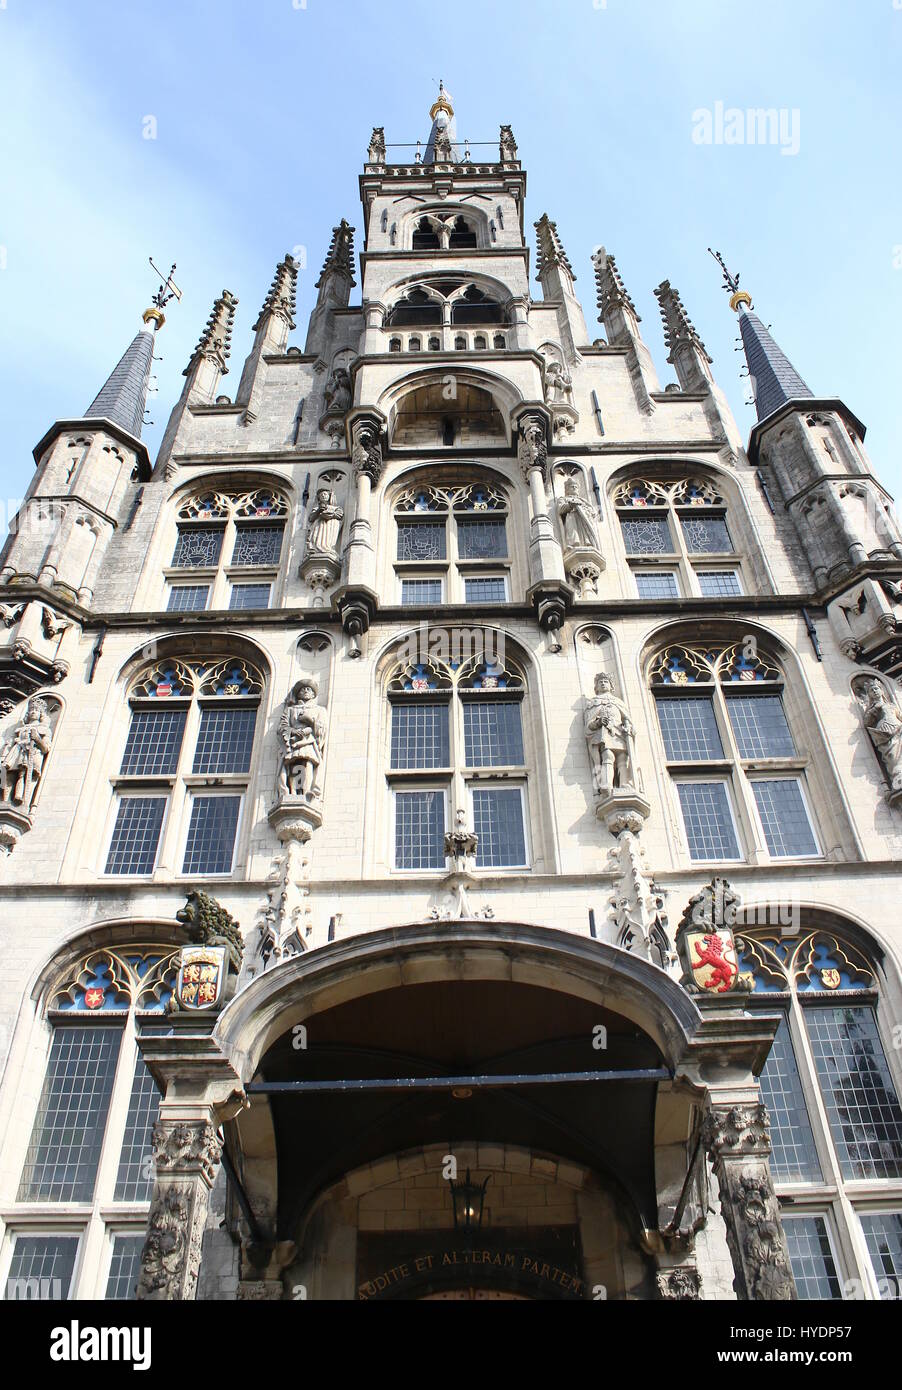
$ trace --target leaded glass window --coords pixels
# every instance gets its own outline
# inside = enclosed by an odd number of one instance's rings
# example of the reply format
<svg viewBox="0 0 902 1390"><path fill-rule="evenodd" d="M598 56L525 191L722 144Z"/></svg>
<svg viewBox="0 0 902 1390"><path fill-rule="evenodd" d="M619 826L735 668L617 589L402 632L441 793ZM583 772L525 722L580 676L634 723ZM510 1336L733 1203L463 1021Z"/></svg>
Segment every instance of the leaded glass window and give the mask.
<svg viewBox="0 0 902 1390"><path fill-rule="evenodd" d="M211 796L195 795L192 799L191 815L182 871L187 875L207 876L229 874L232 868L236 834L241 804L241 796Z"/></svg>
<svg viewBox="0 0 902 1390"><path fill-rule="evenodd" d="M463 706L466 763L468 767L520 766L524 761L520 703L494 699L484 702L467 700Z"/></svg>
<svg viewBox="0 0 902 1390"><path fill-rule="evenodd" d="M271 592L272 586L267 584L233 584L230 599L230 609L234 611L264 609L268 609L270 605Z"/></svg>
<svg viewBox="0 0 902 1390"><path fill-rule="evenodd" d="M245 773L249 770L254 741L257 713L256 708L213 708L202 709L193 767L193 774L232 774Z"/></svg>
<svg viewBox="0 0 902 1390"><path fill-rule="evenodd" d="M667 520L662 517L645 516L640 518L621 518L621 526L627 555L656 554L672 554L674 548Z"/></svg>
<svg viewBox="0 0 902 1390"><path fill-rule="evenodd" d="M645 599L671 599L679 597L679 591L675 574L663 570L662 572L642 572L634 574L639 597Z"/></svg>
<svg viewBox="0 0 902 1390"><path fill-rule="evenodd" d="M842 1300L842 1290L830 1242L825 1218L820 1215L803 1216L783 1215L783 1223L790 1262L799 1298L803 1300Z"/></svg>
<svg viewBox="0 0 902 1390"><path fill-rule="evenodd" d="M613 501L621 526L626 553L634 562L643 555L673 555L678 560L680 577L677 587L687 596L700 596L715 599L734 597L743 593L740 567L724 568L697 567L698 557L735 554L723 497L718 493L716 480L700 476L671 479L645 476L626 479L613 488ZM665 597L654 591L656 577L648 573L639 584L640 596Z"/></svg>
<svg viewBox="0 0 902 1390"><path fill-rule="evenodd" d="M526 864L526 852L522 794L519 788L496 788L474 787L472 791L473 828L478 838L476 867L489 868L520 867Z"/></svg>
<svg viewBox="0 0 902 1390"><path fill-rule="evenodd" d="M770 757L794 757L796 750L783 709L782 700L779 695L736 696L732 694L726 702L741 758L758 759Z"/></svg>
<svg viewBox="0 0 902 1390"><path fill-rule="evenodd" d="M450 766L449 723L449 709L448 704L417 703L394 704L392 712L391 768L400 770L444 768Z"/></svg>
<svg viewBox="0 0 902 1390"><path fill-rule="evenodd" d="M65 1301L70 1298L72 1283L79 1243L79 1236L44 1235L32 1236L17 1234L14 1239L13 1252L4 1296L6 1301Z"/></svg>
<svg viewBox="0 0 902 1390"><path fill-rule="evenodd" d="M868 1007L806 1008L805 1017L815 1064L843 1177L902 1179L902 1110L891 1079L873 1008Z"/></svg>
<svg viewBox="0 0 902 1390"><path fill-rule="evenodd" d="M403 561L427 561L444 560L447 554L446 545L446 533L444 524L418 522L412 524L400 523L398 527L398 560Z"/></svg>
<svg viewBox="0 0 902 1390"><path fill-rule="evenodd" d="M413 606L441 604L442 598L442 579L425 579L423 580L403 580L402 585L402 605Z"/></svg>
<svg viewBox="0 0 902 1390"><path fill-rule="evenodd" d="M507 552L506 529L503 521L459 521L458 526L458 542L460 558L467 560L504 558Z"/></svg>
<svg viewBox="0 0 902 1390"><path fill-rule="evenodd" d="M416 790L395 792L395 863L397 868L404 870L430 870L444 867L445 804L443 791L437 790Z"/></svg>
<svg viewBox="0 0 902 1390"><path fill-rule="evenodd" d="M18 1193L19 1202L88 1202L92 1200L122 1035L118 1026L86 1026L60 1027L55 1028L47 1068Z"/></svg>
<svg viewBox="0 0 902 1390"><path fill-rule="evenodd" d="M779 1026L772 1048L760 1077L761 1100L768 1106L771 1125L771 1166L775 1182L821 1181L822 1174L787 1020L784 1016Z"/></svg>
<svg viewBox="0 0 902 1390"><path fill-rule="evenodd" d="M280 526L276 527L238 524L236 534L232 563L234 567L276 566L280 558L284 529Z"/></svg>
<svg viewBox="0 0 902 1390"><path fill-rule="evenodd" d="M690 856L695 861L735 860L739 858L739 849L726 784L721 781L711 782L693 781L679 783L677 788L683 816Z"/></svg>
<svg viewBox="0 0 902 1390"><path fill-rule="evenodd" d="M113 1238L111 1259L105 1295L106 1301L130 1301L136 1299L137 1286L140 1275L142 1252L145 1238L143 1234L133 1235L118 1234Z"/></svg>
<svg viewBox="0 0 902 1390"><path fill-rule="evenodd" d="M479 605L505 602L507 598L506 583L502 576L496 577L474 577L465 579L465 601L469 604Z"/></svg>
<svg viewBox="0 0 902 1390"><path fill-rule="evenodd" d="M722 518L698 516L683 516L681 522L688 550L691 554L732 552L733 548L726 522Z"/></svg>
<svg viewBox="0 0 902 1390"><path fill-rule="evenodd" d="M700 570L698 574L698 581L702 596L715 598L737 596L742 594L742 588L737 573L733 571L710 571Z"/></svg>
<svg viewBox="0 0 902 1390"><path fill-rule="evenodd" d="M174 568L213 568L218 565L221 553L225 530L220 527L212 527L201 530L190 528L180 528L172 564Z"/></svg>
<svg viewBox="0 0 902 1390"><path fill-rule="evenodd" d="M163 711L133 710L121 771L121 776L166 776L174 774L178 766L187 715L183 708Z"/></svg>
<svg viewBox="0 0 902 1390"><path fill-rule="evenodd" d="M798 779L776 779L756 780L751 783L769 853L776 858L798 858L815 856L819 853Z"/></svg>
<svg viewBox="0 0 902 1390"><path fill-rule="evenodd" d="M442 584L444 600L452 604L504 602L507 598L505 574L482 575L479 565L490 560L504 570L508 556L506 492L493 481L448 477L449 470L433 470L420 481L409 484L394 500L394 512L398 535L397 566L432 563L446 571ZM428 581L401 569L400 576L405 592L416 593L414 584L439 583L439 575L430 576ZM438 602L424 597L421 601Z"/></svg>
<svg viewBox="0 0 902 1390"><path fill-rule="evenodd" d="M171 588L169 596L168 611L173 612L202 611L206 609L210 593L209 585L179 585Z"/></svg>
<svg viewBox="0 0 902 1390"><path fill-rule="evenodd" d="M697 697L677 698L669 697L658 697L657 703L658 713L668 759L674 761L719 759L723 757L723 748L718 729L712 700Z"/></svg>
<svg viewBox="0 0 902 1390"><path fill-rule="evenodd" d="M114 1200L126 1202L144 1202L150 1200L153 1186L152 1158L152 1133L159 1113L160 1093L143 1059L139 1056L136 1061L125 1131L116 1182Z"/></svg>
<svg viewBox="0 0 902 1390"><path fill-rule="evenodd" d="M877 1283L879 1296L883 1299L899 1299L902 1295L902 1211L864 1214L860 1218L863 1233Z"/></svg>
<svg viewBox="0 0 902 1390"><path fill-rule="evenodd" d="M150 875L154 869L167 800L162 797L135 797L121 798L106 863L106 873L114 875Z"/></svg>

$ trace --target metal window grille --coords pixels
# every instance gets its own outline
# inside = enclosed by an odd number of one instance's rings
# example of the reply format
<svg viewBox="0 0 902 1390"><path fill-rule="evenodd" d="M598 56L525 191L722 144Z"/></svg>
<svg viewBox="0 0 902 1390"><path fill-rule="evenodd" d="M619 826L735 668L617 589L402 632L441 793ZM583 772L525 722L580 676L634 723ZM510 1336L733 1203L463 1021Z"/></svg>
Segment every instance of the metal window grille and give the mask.
<svg viewBox="0 0 902 1390"><path fill-rule="evenodd" d="M85 1026L55 1028L40 1100L25 1160L17 1201L86 1202L92 1201L122 1035L119 1027Z"/></svg>

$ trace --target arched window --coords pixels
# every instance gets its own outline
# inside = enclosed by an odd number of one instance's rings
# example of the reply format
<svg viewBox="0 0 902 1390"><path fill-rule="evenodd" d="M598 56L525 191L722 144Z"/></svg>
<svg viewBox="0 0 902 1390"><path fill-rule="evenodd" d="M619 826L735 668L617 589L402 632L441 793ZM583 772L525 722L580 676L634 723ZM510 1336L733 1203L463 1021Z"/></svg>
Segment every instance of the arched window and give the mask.
<svg viewBox="0 0 902 1390"><path fill-rule="evenodd" d="M476 335L473 342L474 350L487 350L487 340L484 335Z"/></svg>
<svg viewBox="0 0 902 1390"><path fill-rule="evenodd" d="M442 602L476 604L507 601L508 589L507 497L495 484L475 482L411 485L398 497L394 507L398 541L396 568L402 604L412 606Z"/></svg>
<svg viewBox="0 0 902 1390"><path fill-rule="evenodd" d="M400 338L394 337L390 339L389 346L389 351L392 353L400 353L402 349L402 343Z"/></svg>
<svg viewBox="0 0 902 1390"><path fill-rule="evenodd" d="M459 297L455 298L452 304L452 324L464 326L505 323L505 315L501 304L474 285L470 285Z"/></svg>
<svg viewBox="0 0 902 1390"><path fill-rule="evenodd" d="M440 240L437 230L428 217L424 216L417 224L412 237L412 250L436 250L440 248Z"/></svg>
<svg viewBox="0 0 902 1390"><path fill-rule="evenodd" d="M428 343L428 347L430 351L440 351L441 347L441 339L437 336L430 336Z"/></svg>
<svg viewBox="0 0 902 1390"><path fill-rule="evenodd" d="M169 612L205 610L209 608L262 609L270 608L273 587L278 577L289 505L285 495L273 487L262 486L251 491L204 490L193 495L180 505L177 517L178 535L172 561L166 575L169 587L168 608Z"/></svg>
<svg viewBox="0 0 902 1390"><path fill-rule="evenodd" d="M672 645L657 654L650 667L650 682L656 703L667 766L679 800L689 857L694 861L736 861L767 853L772 859L808 859L821 856L806 786L806 761L800 754L784 710L782 673L775 661L760 650L754 637L734 644L712 642L709 646Z"/></svg>
<svg viewBox="0 0 902 1390"><path fill-rule="evenodd" d="M227 876L232 872L237 837L245 801L255 742L258 708L264 685L262 674L242 656L224 655L202 660L172 657L144 669L134 680L129 691L130 723L115 786L115 807L104 872L110 876L149 877L160 867L191 877Z"/></svg>
<svg viewBox="0 0 902 1390"><path fill-rule="evenodd" d="M413 352L419 352L421 349L421 339L417 336L411 336L408 341L408 351Z"/></svg>
<svg viewBox="0 0 902 1390"><path fill-rule="evenodd" d="M753 989L750 1004L782 1015L776 1039L760 1079L762 1097L770 1113L772 1150L771 1167L777 1192L785 1208L783 1220L800 1298L875 1297L899 1298L902 1293L902 1108L881 1025L882 1006L875 966L859 948L830 930L787 931L788 917L783 928L738 927L740 965ZM857 1263L857 1252L866 1248L870 1260ZM747 913L760 923L761 909Z"/></svg>
<svg viewBox="0 0 902 1390"><path fill-rule="evenodd" d="M462 215L455 219L451 229L449 242L450 250L477 249L477 233Z"/></svg>
<svg viewBox="0 0 902 1390"><path fill-rule="evenodd" d="M445 868L444 835L461 813L478 838L476 867L491 870L529 866L526 815L527 771L521 708L525 687L520 670L494 652L457 660L466 653L454 650L455 637L472 645L474 632L449 633L448 663L428 656L396 667L388 686L391 721L389 776L393 805L393 867L400 871L431 871Z"/></svg>
<svg viewBox="0 0 902 1390"><path fill-rule="evenodd" d="M727 598L745 593L740 557L736 553L723 500L710 480L698 477L684 477L674 481L635 476L617 485L613 496L627 556L640 597L649 599L691 597Z"/></svg>
<svg viewBox="0 0 902 1390"><path fill-rule="evenodd" d="M493 340L493 346L495 350L503 350L507 347L505 334L495 334Z"/></svg>
<svg viewBox="0 0 902 1390"><path fill-rule="evenodd" d="M7 1297L134 1299L153 1181L151 1141L161 1098L135 1044L136 1021L163 1021L174 986L179 949L173 944L139 944L129 941L126 945L92 950L81 957L59 977L49 993L47 1019L53 1032L42 1087L15 1202L28 1205L29 1225L19 1228L12 1214L13 1248L7 1275ZM64 1204L71 1213L59 1233L54 1235L55 1215ZM91 1233L91 1264L81 1252ZM40 1233L35 1232L35 1213L41 1213Z"/></svg>
<svg viewBox="0 0 902 1390"><path fill-rule="evenodd" d="M467 338L463 335L459 335L455 337L455 351L466 351L468 347Z"/></svg>
<svg viewBox="0 0 902 1390"><path fill-rule="evenodd" d="M385 327L415 327L442 326L442 304L422 287L414 286L393 306L385 320Z"/></svg>

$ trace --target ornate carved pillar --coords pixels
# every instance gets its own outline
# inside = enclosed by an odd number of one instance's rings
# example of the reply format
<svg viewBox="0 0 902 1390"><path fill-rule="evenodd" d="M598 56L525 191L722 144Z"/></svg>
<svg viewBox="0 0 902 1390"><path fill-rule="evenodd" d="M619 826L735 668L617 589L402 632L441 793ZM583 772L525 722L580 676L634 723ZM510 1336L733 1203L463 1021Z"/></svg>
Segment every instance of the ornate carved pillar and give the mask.
<svg viewBox="0 0 902 1390"><path fill-rule="evenodd" d="M770 1129L766 1106L758 1102L719 1103L713 1098L704 1123L703 1138L719 1185L721 1208L734 1268L734 1287L740 1301L794 1301L797 1295L769 1167Z"/></svg>
<svg viewBox="0 0 902 1390"><path fill-rule="evenodd" d="M148 1301L190 1301L195 1297L210 1194L221 1159L222 1147L213 1124L213 1111L210 1107L206 1114L193 1119L159 1120L154 1128L153 1149L156 1175L136 1297Z"/></svg>
<svg viewBox="0 0 902 1390"><path fill-rule="evenodd" d="M371 495L381 480L384 468L382 435L386 422L381 412L374 409L357 409L348 416L352 464L356 480L356 507L346 552L346 578L344 587L335 595L344 629L354 641L367 630L378 603L375 584L376 560L370 516Z"/></svg>
<svg viewBox="0 0 902 1390"><path fill-rule="evenodd" d="M512 433L518 441L518 454L522 475L530 490L530 518L529 564L531 585L528 596L535 606L540 623L545 631L554 631L560 627L572 602L573 593L566 581L562 553L548 510L546 488L548 457L549 414L545 406L527 403L517 408L512 417Z"/></svg>

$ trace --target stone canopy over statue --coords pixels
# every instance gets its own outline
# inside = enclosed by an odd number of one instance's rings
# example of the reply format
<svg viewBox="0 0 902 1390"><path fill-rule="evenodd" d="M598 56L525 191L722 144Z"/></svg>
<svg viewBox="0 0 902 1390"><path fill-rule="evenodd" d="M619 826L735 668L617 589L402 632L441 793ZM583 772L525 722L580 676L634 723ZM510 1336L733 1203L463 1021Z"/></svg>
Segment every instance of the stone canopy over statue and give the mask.
<svg viewBox="0 0 902 1390"><path fill-rule="evenodd" d="M313 678L305 677L296 684L285 703L279 729L281 760L279 779L279 796L284 799L320 800L321 796L321 769L323 765L327 718L325 709L317 703L318 685Z"/></svg>

